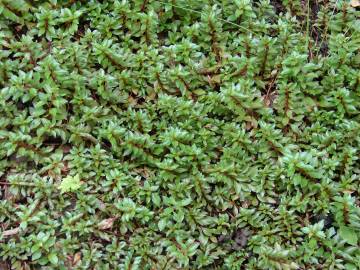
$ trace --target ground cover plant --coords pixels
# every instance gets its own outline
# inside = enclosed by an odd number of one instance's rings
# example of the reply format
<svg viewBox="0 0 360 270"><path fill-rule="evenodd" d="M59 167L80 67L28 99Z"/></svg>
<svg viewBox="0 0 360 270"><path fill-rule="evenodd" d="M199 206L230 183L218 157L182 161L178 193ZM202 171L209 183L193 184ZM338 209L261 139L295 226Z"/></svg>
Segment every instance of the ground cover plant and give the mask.
<svg viewBox="0 0 360 270"><path fill-rule="evenodd" d="M74 0L0 0L0 269L326 269L360 270L360 203L359 199L360 151L360 40L359 1L329 0L169 0L165 1L145 0L78 1Z"/></svg>

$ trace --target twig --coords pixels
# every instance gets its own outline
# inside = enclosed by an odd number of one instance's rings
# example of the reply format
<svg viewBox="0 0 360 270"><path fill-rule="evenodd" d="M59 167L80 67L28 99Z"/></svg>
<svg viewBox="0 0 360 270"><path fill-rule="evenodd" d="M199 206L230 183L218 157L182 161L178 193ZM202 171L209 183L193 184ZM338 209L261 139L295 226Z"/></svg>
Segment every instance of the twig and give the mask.
<svg viewBox="0 0 360 270"><path fill-rule="evenodd" d="M27 186L34 187L38 185L31 183L29 183L21 182L17 183L1 182L0 181L0 185L5 185L12 186L10 185L19 186Z"/></svg>
<svg viewBox="0 0 360 270"><path fill-rule="evenodd" d="M333 10L328 22L325 26L325 28L323 32L321 41L318 47L319 48L321 48L324 41L324 38L328 30L329 26L330 23L332 18L333 18L335 12L336 6L339 0L335 0L337 1L335 2ZM317 55L318 56L320 51L319 51Z"/></svg>

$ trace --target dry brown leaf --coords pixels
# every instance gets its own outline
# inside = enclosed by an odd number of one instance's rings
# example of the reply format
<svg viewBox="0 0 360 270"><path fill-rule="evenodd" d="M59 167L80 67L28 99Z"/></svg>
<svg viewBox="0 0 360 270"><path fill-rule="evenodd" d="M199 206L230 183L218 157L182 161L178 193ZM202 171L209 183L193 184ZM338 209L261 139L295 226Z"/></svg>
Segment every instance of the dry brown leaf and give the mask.
<svg viewBox="0 0 360 270"><path fill-rule="evenodd" d="M155 91L151 91L153 92L150 92L147 98L149 100L154 100L156 98L157 94Z"/></svg>
<svg viewBox="0 0 360 270"><path fill-rule="evenodd" d="M2 234L3 237L11 236L17 234L20 230L20 228L18 227L16 228L4 231Z"/></svg>
<svg viewBox="0 0 360 270"><path fill-rule="evenodd" d="M131 96L128 97L128 101L131 105L135 106L137 103L136 99Z"/></svg>
<svg viewBox="0 0 360 270"><path fill-rule="evenodd" d="M99 224L99 226L98 224L99 229L104 230L112 228L113 224L116 219L116 217L112 218L110 218L102 220Z"/></svg>
<svg viewBox="0 0 360 270"><path fill-rule="evenodd" d="M81 252L77 252L74 256L73 261L73 266L77 264L81 259Z"/></svg>
<svg viewBox="0 0 360 270"><path fill-rule="evenodd" d="M148 179L150 176L150 170L145 167L144 168L140 168L133 170L138 173L146 179Z"/></svg>
<svg viewBox="0 0 360 270"><path fill-rule="evenodd" d="M359 7L360 5L360 0L351 0L350 3L351 6L354 7Z"/></svg>

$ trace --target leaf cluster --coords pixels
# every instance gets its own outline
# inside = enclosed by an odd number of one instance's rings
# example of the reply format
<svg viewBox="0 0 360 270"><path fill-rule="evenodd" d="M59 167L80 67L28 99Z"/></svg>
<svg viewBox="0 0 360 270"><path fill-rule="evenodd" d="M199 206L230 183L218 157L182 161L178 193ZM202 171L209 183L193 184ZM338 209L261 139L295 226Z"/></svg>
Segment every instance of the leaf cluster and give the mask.
<svg viewBox="0 0 360 270"><path fill-rule="evenodd" d="M331 269L360 269L360 184L360 72L360 11L347 0L326 1L276 0L187 0L158 1L154 0L79 0L0 0L0 268L5 265L12 269Z"/></svg>

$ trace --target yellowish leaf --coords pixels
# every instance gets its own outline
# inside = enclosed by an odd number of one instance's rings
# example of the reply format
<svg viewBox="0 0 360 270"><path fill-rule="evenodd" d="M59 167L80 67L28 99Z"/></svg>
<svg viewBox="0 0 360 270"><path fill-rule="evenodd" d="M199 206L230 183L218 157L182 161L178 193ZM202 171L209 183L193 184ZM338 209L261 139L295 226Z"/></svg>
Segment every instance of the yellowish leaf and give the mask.
<svg viewBox="0 0 360 270"><path fill-rule="evenodd" d="M81 187L80 177L78 174L74 176L71 176L69 175L63 179L59 186L60 191L61 189L61 193L62 193L79 190L78 189Z"/></svg>

